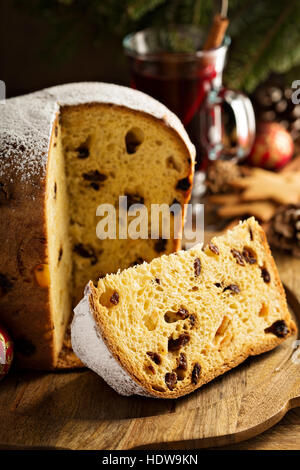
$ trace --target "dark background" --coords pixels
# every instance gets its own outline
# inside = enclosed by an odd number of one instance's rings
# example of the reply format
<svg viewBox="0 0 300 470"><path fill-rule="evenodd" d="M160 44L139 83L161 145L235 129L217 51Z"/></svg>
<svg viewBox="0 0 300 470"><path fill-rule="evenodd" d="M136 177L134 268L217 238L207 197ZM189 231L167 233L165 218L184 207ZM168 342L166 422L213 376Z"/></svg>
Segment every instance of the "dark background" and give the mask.
<svg viewBox="0 0 300 470"><path fill-rule="evenodd" d="M157 26L164 29L168 26L183 24L193 24L207 31L211 24L215 13L220 11L221 0L0 0L0 80L6 81L8 97L62 83L86 80L104 81L122 84L129 84L128 69L122 48L122 39L125 34L151 26ZM282 89L288 86L300 75L300 0L295 0L229 0L229 24L228 33L232 39L224 74L224 84L230 88L244 91L249 95L266 82L270 76L279 76Z"/></svg>
<svg viewBox="0 0 300 470"><path fill-rule="evenodd" d="M63 44L57 44L54 48L50 46L52 27L44 18L36 18L10 0L0 0L0 79L6 83L7 97L19 95L57 84L80 81L98 81L113 82L119 84L129 84L129 78L127 64L122 49L122 38L109 34L104 41L94 44L94 32L87 29L83 21L78 25L80 30L76 39L76 32L70 32L66 29L63 36ZM68 33L70 44L71 52L63 54L68 44ZM72 42L76 42L76 46L72 48Z"/></svg>
<svg viewBox="0 0 300 470"><path fill-rule="evenodd" d="M82 81L101 81L129 85L129 68L122 47L122 39L127 33L153 26L162 28L182 24L192 24L207 32L215 13L220 11L221 0L0 0L0 80L5 81L7 97L20 95L59 84ZM288 96L292 82L300 76L300 0L229 0L229 24L228 33L231 39L227 63L224 71L223 82L228 88L244 91L252 100L258 120L279 122L290 131L295 142L300 138L300 116ZM276 92L280 97L273 100L274 88Z"/></svg>

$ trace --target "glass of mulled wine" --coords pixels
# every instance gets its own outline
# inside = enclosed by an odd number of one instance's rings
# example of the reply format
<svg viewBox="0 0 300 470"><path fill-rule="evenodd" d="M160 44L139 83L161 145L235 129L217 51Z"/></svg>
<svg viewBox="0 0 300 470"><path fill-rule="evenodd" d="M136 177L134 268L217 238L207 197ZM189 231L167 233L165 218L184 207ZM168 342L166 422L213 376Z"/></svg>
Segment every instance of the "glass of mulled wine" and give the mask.
<svg viewBox="0 0 300 470"><path fill-rule="evenodd" d="M252 146L255 133L255 121L253 109L250 100L241 93L226 89L222 84L222 78L227 52L231 39L226 35L222 44L219 48L203 51L201 47L205 40L205 33L195 26L177 26L172 28L158 29L151 28L131 34L125 37L123 45L130 64L131 80L131 86L148 94L162 102L180 118L197 150L197 169L204 169L209 160L215 160L221 157L240 159L246 157ZM227 131L228 123L235 121L230 136ZM228 112L224 111L226 107Z"/></svg>

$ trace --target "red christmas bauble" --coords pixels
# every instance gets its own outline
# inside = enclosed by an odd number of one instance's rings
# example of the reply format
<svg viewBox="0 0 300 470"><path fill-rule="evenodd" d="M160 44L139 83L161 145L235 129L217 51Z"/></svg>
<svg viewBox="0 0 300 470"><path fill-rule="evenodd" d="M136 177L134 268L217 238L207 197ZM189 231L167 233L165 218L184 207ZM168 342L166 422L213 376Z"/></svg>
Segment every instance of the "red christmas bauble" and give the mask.
<svg viewBox="0 0 300 470"><path fill-rule="evenodd" d="M280 124L274 122L270 123L262 123L258 125L255 141L250 154L248 158L248 162L255 166L267 169L273 170L282 168L292 157L294 152L294 144L290 133Z"/></svg>
<svg viewBox="0 0 300 470"><path fill-rule="evenodd" d="M0 380L7 374L10 368L13 358L13 343L6 329L1 325L0 326Z"/></svg>

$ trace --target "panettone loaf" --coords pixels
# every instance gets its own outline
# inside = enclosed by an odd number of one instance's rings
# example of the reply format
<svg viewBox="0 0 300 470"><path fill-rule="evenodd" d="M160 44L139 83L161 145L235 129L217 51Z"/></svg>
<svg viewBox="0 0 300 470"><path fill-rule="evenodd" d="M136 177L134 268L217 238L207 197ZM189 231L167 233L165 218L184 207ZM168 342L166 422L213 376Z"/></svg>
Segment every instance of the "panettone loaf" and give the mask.
<svg viewBox="0 0 300 470"><path fill-rule="evenodd" d="M118 392L124 395L137 394L166 398L175 398L191 392L217 376L236 366L249 356L259 354L274 348L295 331L296 327L289 314L283 288L263 231L253 217L221 236L215 238L203 249L199 244L189 250L154 259L150 264L145 263L99 280L96 288L90 281L84 298L75 310L71 331L73 348L82 361L101 376Z"/></svg>
<svg viewBox="0 0 300 470"><path fill-rule="evenodd" d="M171 205L175 200L183 205L190 197L195 152L180 121L161 104L140 92L111 84L79 83L50 88L33 94L7 100L1 108L0 141L0 211L1 215L0 234L0 319L14 336L18 364L26 367L45 368L55 367L73 305L82 297L85 284L91 279L95 280L104 275L178 249L181 243L171 235L171 239L116 240L100 240L96 235L97 216L96 209L102 203L113 204L118 214L119 196L128 196L128 205L142 201L148 208L154 203Z"/></svg>

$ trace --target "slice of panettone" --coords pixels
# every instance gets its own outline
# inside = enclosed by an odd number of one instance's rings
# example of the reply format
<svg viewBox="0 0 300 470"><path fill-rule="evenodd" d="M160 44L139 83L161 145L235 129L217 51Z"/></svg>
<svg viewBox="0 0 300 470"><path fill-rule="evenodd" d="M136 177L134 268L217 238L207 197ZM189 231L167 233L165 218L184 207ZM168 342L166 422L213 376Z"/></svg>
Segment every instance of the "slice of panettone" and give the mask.
<svg viewBox="0 0 300 470"><path fill-rule="evenodd" d="M100 375L118 392L124 395L137 394L166 398L175 398L189 393L242 362L250 355L256 355L272 349L297 330L289 313L283 288L263 230L253 217L221 236L215 237L203 250L200 244L191 249L155 259L149 264L145 263L99 280L96 288L91 282L87 287L85 297L76 308L72 328L72 345L77 356L90 368Z"/></svg>

